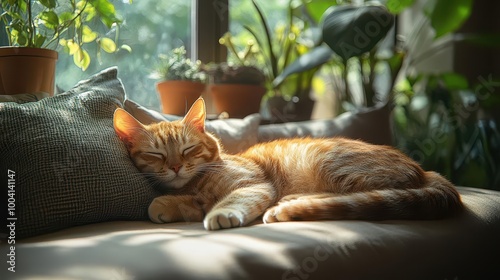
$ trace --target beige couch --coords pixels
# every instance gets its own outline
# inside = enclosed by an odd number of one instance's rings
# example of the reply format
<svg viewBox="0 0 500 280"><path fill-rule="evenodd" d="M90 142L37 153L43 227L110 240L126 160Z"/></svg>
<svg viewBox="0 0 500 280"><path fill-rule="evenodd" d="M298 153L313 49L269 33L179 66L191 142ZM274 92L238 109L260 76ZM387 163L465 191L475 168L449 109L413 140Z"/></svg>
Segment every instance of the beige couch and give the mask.
<svg viewBox="0 0 500 280"><path fill-rule="evenodd" d="M146 221L109 222L71 228L54 233L24 240L17 245L17 264L16 279L290 279L496 279L500 270L500 192L468 188L458 188L468 211L461 216L453 219L433 221L383 221L379 222L349 221L295 222L268 224L258 223L249 227L210 232L204 230L201 223L154 224Z"/></svg>
<svg viewBox="0 0 500 280"><path fill-rule="evenodd" d="M77 85L71 90L61 95L24 104L0 103L0 173L9 169L16 170L16 228L14 232L2 225L0 251L3 265L0 271L0 279L291 279L495 279L500 275L500 192L472 188L458 187L468 211L455 218L435 221L329 221L264 224L258 222L248 227L211 232L205 231L200 223L153 224L147 220L146 209L151 200L158 194L131 163L126 150L113 131L112 114L116 107L124 107L143 122L157 121L166 117L145 109L133 102L124 100L124 91L117 77L117 69L111 69ZM220 120L209 122L207 129L219 135L229 152L235 152L255 143L276 138L302 136L324 137L338 135L363 139L380 145L390 142L388 108L384 106L363 112L347 113L336 119L276 125L259 125L259 117L255 115L241 120ZM14 239L16 244L6 244Z"/></svg>

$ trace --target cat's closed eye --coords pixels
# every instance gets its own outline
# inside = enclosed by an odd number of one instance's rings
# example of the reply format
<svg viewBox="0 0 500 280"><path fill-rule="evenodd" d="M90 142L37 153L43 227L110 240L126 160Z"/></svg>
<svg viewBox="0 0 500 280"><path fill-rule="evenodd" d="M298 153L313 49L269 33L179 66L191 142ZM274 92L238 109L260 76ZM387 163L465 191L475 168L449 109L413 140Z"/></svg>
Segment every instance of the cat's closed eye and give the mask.
<svg viewBox="0 0 500 280"><path fill-rule="evenodd" d="M149 160L163 160L165 156L161 153L153 152L145 152L144 154L143 152L143 157Z"/></svg>
<svg viewBox="0 0 500 280"><path fill-rule="evenodd" d="M187 147L182 150L182 156L185 156L192 152L199 149L195 149L199 146L196 145L191 145Z"/></svg>

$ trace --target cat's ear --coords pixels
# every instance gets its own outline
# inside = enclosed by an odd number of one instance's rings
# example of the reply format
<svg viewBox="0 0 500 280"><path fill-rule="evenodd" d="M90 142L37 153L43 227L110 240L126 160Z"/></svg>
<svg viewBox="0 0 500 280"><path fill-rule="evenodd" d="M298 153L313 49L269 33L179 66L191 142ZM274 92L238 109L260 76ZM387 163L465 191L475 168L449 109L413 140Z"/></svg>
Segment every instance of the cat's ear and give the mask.
<svg viewBox="0 0 500 280"><path fill-rule="evenodd" d="M115 131L121 140L125 142L128 145L132 144L133 140L138 136L136 135L143 133L145 130L144 126L136 119L126 111L120 108L117 108L114 113L113 119L113 123Z"/></svg>
<svg viewBox="0 0 500 280"><path fill-rule="evenodd" d="M185 124L190 124L194 126L197 130L203 133L205 132L205 124L206 112L204 99L200 97L195 101L186 115L182 121Z"/></svg>

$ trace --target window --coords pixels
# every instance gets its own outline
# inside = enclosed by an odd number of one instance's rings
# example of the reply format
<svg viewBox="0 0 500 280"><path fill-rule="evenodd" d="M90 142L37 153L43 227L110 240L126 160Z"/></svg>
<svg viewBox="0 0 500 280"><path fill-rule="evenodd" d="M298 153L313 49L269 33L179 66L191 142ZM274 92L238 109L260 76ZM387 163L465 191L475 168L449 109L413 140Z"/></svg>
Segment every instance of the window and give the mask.
<svg viewBox="0 0 500 280"><path fill-rule="evenodd" d="M119 33L118 46L125 44L132 48L132 52L123 49L114 54L103 53L101 57L101 64L93 55L91 64L85 73L73 65L73 58L61 52L57 65L57 76L56 83L62 89L69 89L77 82L102 69L116 65L119 69L119 75L127 92L128 97L148 108L160 110L160 106L156 92L155 85L156 80L148 78L159 54L165 53L174 48L184 45L190 52L191 38L191 2L184 0L170 0L166 1L146 0L133 1L131 5L128 0L114 1L115 6L124 20L119 29L111 30L108 36L112 37Z"/></svg>
<svg viewBox="0 0 500 280"><path fill-rule="evenodd" d="M131 3L127 0L114 0L114 5L123 19L122 25L117 29L111 30L107 35L112 38L118 34L117 46L125 44L131 47L131 52L123 49L114 54L103 53L100 59L93 55L90 67L84 72L74 66L72 57L64 53L60 53L57 68L57 85L63 90L69 89L77 82L105 68L116 65L119 69L119 75L127 92L128 97L148 108L160 111L160 103L155 87L156 80L150 77L150 75L159 55L179 46L185 46L189 55L206 63L211 62L217 62L234 59L229 55L225 46L219 44L219 39L228 31L232 34L232 38L239 51L243 50L246 44L253 37L244 27L248 26L260 34L264 32L257 13L250 0L215 0L211 1L201 0L168 0L164 1L148 0L138 0ZM267 20L272 36L278 36L274 33L286 24L289 0L280 0L274 1L256 0ZM256 66L264 67L265 62L259 61ZM208 100L208 110L211 111L210 99ZM92 55L92 50L88 51Z"/></svg>
<svg viewBox="0 0 500 280"><path fill-rule="evenodd" d="M248 41L253 39L249 32L244 27L248 26L258 34L263 34L264 31L257 13L250 0L230 0L229 6L230 8L230 14L229 31L231 34L235 45L241 48L237 51L242 51ZM268 24L272 36L276 36L275 29L285 25L288 11L289 0L281 0L279 1L257 1L257 3L263 12Z"/></svg>

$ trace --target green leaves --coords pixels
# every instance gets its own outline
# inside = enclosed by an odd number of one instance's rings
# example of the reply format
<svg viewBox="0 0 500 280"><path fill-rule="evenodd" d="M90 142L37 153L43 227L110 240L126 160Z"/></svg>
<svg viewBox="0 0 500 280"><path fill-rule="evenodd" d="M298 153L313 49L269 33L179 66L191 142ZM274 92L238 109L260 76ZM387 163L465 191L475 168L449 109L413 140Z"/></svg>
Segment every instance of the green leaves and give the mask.
<svg viewBox="0 0 500 280"><path fill-rule="evenodd" d="M389 13L385 7L378 5L357 6L346 5L342 6L331 6L324 14L321 20L323 41L326 42L300 57L287 67L277 76L273 82L274 87L278 86L289 76L296 73L300 73L318 67L331 60L332 56L334 52L344 60L354 56L358 56L372 50L379 41L386 36L387 32L392 28L394 21L394 17ZM322 5L324 2L320 2L316 5Z"/></svg>
<svg viewBox="0 0 500 280"><path fill-rule="evenodd" d="M415 77L408 77L404 85L395 90L401 92L396 96L395 121L395 132L398 136L396 146L420 162L426 170L434 170L448 177L454 184L473 187L500 188L500 133L498 129L498 124L492 114L499 106L487 107L484 102L488 102L488 97L494 97L496 90L500 83L491 77L479 77L479 84L475 87L467 82L466 78L456 73L441 73L439 74L420 74Z"/></svg>
<svg viewBox="0 0 500 280"><path fill-rule="evenodd" d="M79 48L78 48L73 56L74 64L78 67L82 69L82 71L85 71L88 67L90 64L91 60L90 56L86 50Z"/></svg>
<svg viewBox="0 0 500 280"><path fill-rule="evenodd" d="M456 31L469 17L472 9L473 0L434 0L429 2L430 9L426 12L426 16L430 19L431 25L436 32L435 37L438 38L452 32ZM387 0L386 4L385 4L389 11L394 14L398 14L414 4L415 0Z"/></svg>
<svg viewBox="0 0 500 280"><path fill-rule="evenodd" d="M45 11L40 14L40 21L48 28L54 30L59 26L59 18L57 14L53 11Z"/></svg>
<svg viewBox="0 0 500 280"><path fill-rule="evenodd" d="M94 32L89 26L85 25L84 25L82 29L82 42L85 43L89 43L95 41L98 36L98 33Z"/></svg>
<svg viewBox="0 0 500 280"><path fill-rule="evenodd" d="M469 88L469 85L467 80L464 76L457 73L451 72L447 72L449 73L444 73L440 75L441 80L442 80L446 87L450 90L464 90Z"/></svg>
<svg viewBox="0 0 500 280"><path fill-rule="evenodd" d="M24 32L22 33L18 33L18 35L14 38L16 38L19 45L22 46L27 46L28 42L28 39Z"/></svg>
<svg viewBox="0 0 500 280"><path fill-rule="evenodd" d="M120 21L117 17L115 8L113 4L107 0L94 0L93 2L92 0L92 5L99 16L102 22L109 28L111 28L113 24L114 24Z"/></svg>
<svg viewBox="0 0 500 280"><path fill-rule="evenodd" d="M8 36L9 45L16 46L43 48L55 48L59 45L63 46L65 52L73 56L75 65L85 71L91 63L91 57L87 50L86 44L97 44L97 58L99 58L101 50L108 53L115 53L119 49L113 39L102 37L96 30L105 30L116 26L120 21L111 0L38 0L34 1L22 0L1 0L0 21L4 23ZM130 52L130 46L124 46L120 49Z"/></svg>
<svg viewBox="0 0 500 280"><path fill-rule="evenodd" d="M273 82L273 86L276 87L283 83L286 78L291 75L297 73L303 72L314 68L322 65L330 60L334 52L326 45L322 45L301 56L291 64L283 70L283 71Z"/></svg>
<svg viewBox="0 0 500 280"><path fill-rule="evenodd" d="M380 40L385 37L387 33L392 27L394 22L394 18L383 5L370 5L357 7L355 6L347 5L345 6L335 6L326 11L322 21L323 33L323 40L332 50L345 60L351 57L360 55L373 49Z"/></svg>
<svg viewBox="0 0 500 280"><path fill-rule="evenodd" d="M39 0L40 3L47 8L52 9L56 8L56 0Z"/></svg>
<svg viewBox="0 0 500 280"><path fill-rule="evenodd" d="M403 10L412 5L416 1L414 0L387 0L386 5L386 6L390 12L394 14L398 14L402 12Z"/></svg>
<svg viewBox="0 0 500 280"><path fill-rule="evenodd" d="M91 58L88 52L84 49L82 47L79 43L76 42L71 39L67 40L63 39L60 41L60 45L62 45L67 53L72 56L73 56L73 61L76 66L84 71L89 67L91 60Z"/></svg>
<svg viewBox="0 0 500 280"><path fill-rule="evenodd" d="M436 0L433 8L430 12L429 17L431 21L431 25L434 29L436 33L435 36L437 38L447 34L456 30L462 25L469 16L471 12L472 8L473 0Z"/></svg>
<svg viewBox="0 0 500 280"><path fill-rule="evenodd" d="M252 0L252 3L254 7L258 14L260 22L263 27L265 33L265 37L267 44L267 49L269 58L269 62L271 70L272 76L275 77L278 75L277 57L273 49L272 43L272 39L268 24L265 17L263 13L255 1L256 0ZM258 37L255 32L248 28L247 28L257 40L258 40ZM263 47L265 45L262 45L259 41L259 45Z"/></svg>
<svg viewBox="0 0 500 280"><path fill-rule="evenodd" d="M160 55L156 65L154 67L154 71L151 76L161 81L164 80L187 80L192 81L201 82L205 81L206 76L201 71L201 61L192 61L186 57L186 51L183 46L172 50L167 54Z"/></svg>
<svg viewBox="0 0 500 280"><path fill-rule="evenodd" d="M34 43L36 47L40 48L41 47L42 47L45 42L47 38L44 36L40 34L37 34L35 37Z"/></svg>
<svg viewBox="0 0 500 280"><path fill-rule="evenodd" d="M106 52L109 53L113 53L115 52L117 48L115 43L113 40L104 37L99 40L99 44L101 48L102 49Z"/></svg>
<svg viewBox="0 0 500 280"><path fill-rule="evenodd" d="M132 51L132 48L128 45L124 44L120 46L120 50L123 50L128 52L129 53L133 52Z"/></svg>
<svg viewBox="0 0 500 280"><path fill-rule="evenodd" d="M319 23L325 11L332 6L333 1L329 0L314 0L316 1L311 1L305 4L305 7L308 13L311 17L316 23Z"/></svg>

